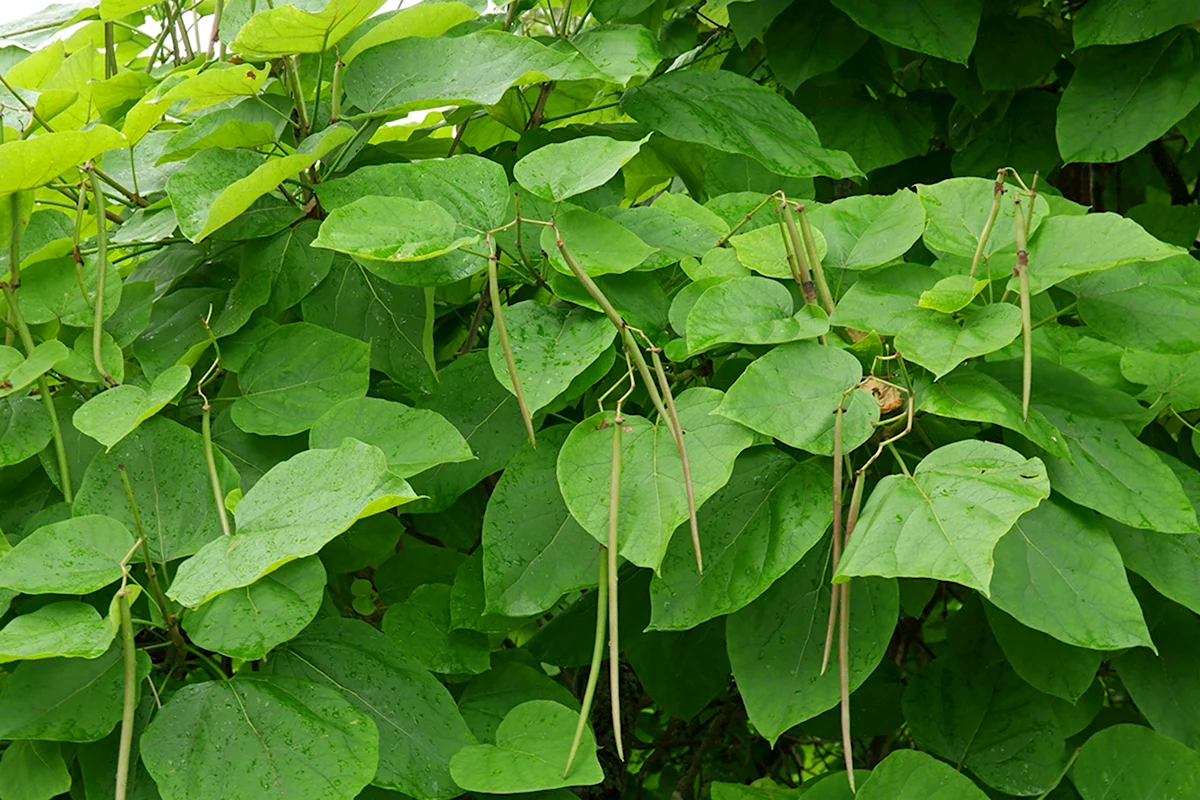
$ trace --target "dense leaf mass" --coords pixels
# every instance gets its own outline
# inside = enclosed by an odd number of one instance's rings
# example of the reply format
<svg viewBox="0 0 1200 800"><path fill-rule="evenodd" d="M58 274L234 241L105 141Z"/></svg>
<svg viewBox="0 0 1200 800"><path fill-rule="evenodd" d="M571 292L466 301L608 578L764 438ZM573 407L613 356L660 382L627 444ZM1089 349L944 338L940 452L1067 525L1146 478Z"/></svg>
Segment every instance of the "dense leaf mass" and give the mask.
<svg viewBox="0 0 1200 800"><path fill-rule="evenodd" d="M1195 0L404 0L0 0L0 800L446 800L508 796L533 800L983 800L1196 800L1200 795L1200 246L1200 3Z"/></svg>

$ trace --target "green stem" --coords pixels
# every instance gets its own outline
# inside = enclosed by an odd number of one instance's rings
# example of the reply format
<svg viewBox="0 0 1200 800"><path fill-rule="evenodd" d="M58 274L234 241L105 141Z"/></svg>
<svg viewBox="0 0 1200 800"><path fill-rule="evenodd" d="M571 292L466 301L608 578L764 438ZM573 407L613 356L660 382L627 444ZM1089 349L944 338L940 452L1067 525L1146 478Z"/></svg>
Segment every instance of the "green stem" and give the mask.
<svg viewBox="0 0 1200 800"><path fill-rule="evenodd" d="M585 692L582 699L580 712L572 743L563 773L564 779L568 776L582 739L583 733L589 719L603 657L607 617L609 578L609 561L604 547L600 551L597 596L597 614L593 652Z"/></svg>
<svg viewBox="0 0 1200 800"><path fill-rule="evenodd" d="M186 651L200 659L213 675L220 680L229 680L229 678L217 663L209 656L202 651L190 645L185 645Z"/></svg>
<svg viewBox="0 0 1200 800"><path fill-rule="evenodd" d="M1014 200L1015 229L1017 250L1016 271L1019 283L1021 318L1023 338L1022 403L1023 420L1027 420L1031 394L1032 376L1032 330L1030 300L1030 289L1028 275L1028 259L1024 220L1022 212L1020 195L1018 193Z"/></svg>
<svg viewBox="0 0 1200 800"><path fill-rule="evenodd" d="M318 123L319 110L321 95L321 88L323 80L323 73L325 54L323 49L318 58L316 84L312 114L312 121L314 125Z"/></svg>
<svg viewBox="0 0 1200 800"><path fill-rule="evenodd" d="M306 137L310 128L310 122L307 108L302 89L301 81L296 63L295 57L285 57L283 60L299 120L299 127L297 139L300 140Z"/></svg>
<svg viewBox="0 0 1200 800"><path fill-rule="evenodd" d="M1045 800L1061 783L1075 762L1081 752L1081 748L1077 746L1072 753L1067 762L1057 777L1048 788L1047 787L1035 800Z"/></svg>
<svg viewBox="0 0 1200 800"><path fill-rule="evenodd" d="M835 309L834 301L824 273L823 266L816 250L815 240L803 203L796 206L799 215L800 228L805 250L816 286L827 315L833 316ZM787 216L789 227L794 228L795 224L792 213L792 209L788 207L785 212Z"/></svg>
<svg viewBox="0 0 1200 800"><path fill-rule="evenodd" d="M620 106L619 102L613 102L579 110L552 117L544 117L541 122L544 125L586 114L614 108Z"/></svg>
<svg viewBox="0 0 1200 800"><path fill-rule="evenodd" d="M89 165L86 169L92 190L94 210L97 222L97 283L95 295L92 340L93 359L97 371L104 382L110 386L116 385L116 381L106 372L102 361L103 305L108 263L107 252L106 220L103 213L104 199L93 167Z"/></svg>
<svg viewBox="0 0 1200 800"><path fill-rule="evenodd" d="M608 538L607 543L608 581L609 585L608 602L610 701L613 731L618 758L624 761L620 712L618 604L617 575L619 536L619 510L622 450L621 446L623 418L618 410L613 419L613 443L610 482Z"/></svg>
<svg viewBox="0 0 1200 800"><path fill-rule="evenodd" d="M1000 170L994 183L992 203L986 223L980 235L969 272L969 277L973 278L981 261L986 244L999 212L1001 197L1004 191L1004 185L1003 180L1004 170Z"/></svg>
<svg viewBox="0 0 1200 800"><path fill-rule="evenodd" d="M211 34L209 44L207 51L207 59L213 60L217 45L220 40L219 32L223 10L224 0L215 0L214 10Z"/></svg>
<svg viewBox="0 0 1200 800"><path fill-rule="evenodd" d="M536 437L532 418L517 371L513 354L503 317L503 304L500 297L498 283L497 257L493 248L488 258L488 283L493 315L493 321L503 352L511 383L531 445L536 449Z"/></svg>
<svg viewBox="0 0 1200 800"><path fill-rule="evenodd" d="M217 470L211 432L211 406L206 401L202 407L202 436L210 482L223 534L230 537L231 533L227 511L224 504L222 488Z"/></svg>
<svg viewBox="0 0 1200 800"><path fill-rule="evenodd" d="M123 586L118 592L118 609L122 637L124 665L123 708L116 773L115 800L125 800L127 796L128 778L133 738L137 675L136 650L132 625L129 602L126 590Z"/></svg>
<svg viewBox="0 0 1200 800"><path fill-rule="evenodd" d="M115 50L114 24L110 21L105 23L104 28L105 68L105 76L106 80L111 78L116 75L118 69Z"/></svg>
<svg viewBox="0 0 1200 800"><path fill-rule="evenodd" d="M181 659L183 654L183 641L176 618L169 610L168 604L160 584L148 544L148 540L140 516L127 472L122 463L118 468L130 508L133 516L148 580L163 623L168 629L171 640Z"/></svg>

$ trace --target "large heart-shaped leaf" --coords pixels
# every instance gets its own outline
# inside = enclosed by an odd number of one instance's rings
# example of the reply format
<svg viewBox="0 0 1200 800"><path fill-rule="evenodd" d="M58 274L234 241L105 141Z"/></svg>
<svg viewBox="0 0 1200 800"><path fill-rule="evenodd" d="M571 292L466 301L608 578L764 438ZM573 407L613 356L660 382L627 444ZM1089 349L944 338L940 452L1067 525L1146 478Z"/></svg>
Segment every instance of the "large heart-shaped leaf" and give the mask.
<svg viewBox="0 0 1200 800"><path fill-rule="evenodd" d="M122 575L122 561L135 545L135 539L119 521L104 516L90 515L77 517L41 527L18 542L16 546L0 557L0 586L29 594L86 594L102 588L120 579Z"/></svg>
<svg viewBox="0 0 1200 800"><path fill-rule="evenodd" d="M154 378L148 389L129 384L115 387L91 398L78 408L72 419L76 429L104 445L109 450L140 425L163 408L183 390L190 378L191 370L189 366L177 365L167 369Z"/></svg>
<svg viewBox="0 0 1200 800"><path fill-rule="evenodd" d="M377 447L384 452L390 473L405 479L440 464L463 462L474 458L469 446L457 429L436 411L412 408L402 404L378 398L361 397L340 403L318 418L310 430L309 443L312 448L337 448L347 436Z"/></svg>

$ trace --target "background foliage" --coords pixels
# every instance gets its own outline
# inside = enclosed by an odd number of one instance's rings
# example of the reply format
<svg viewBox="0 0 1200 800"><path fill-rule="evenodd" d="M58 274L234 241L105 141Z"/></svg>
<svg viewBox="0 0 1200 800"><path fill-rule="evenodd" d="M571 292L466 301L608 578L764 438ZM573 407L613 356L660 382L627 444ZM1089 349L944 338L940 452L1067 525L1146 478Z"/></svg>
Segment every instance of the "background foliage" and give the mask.
<svg viewBox="0 0 1200 800"><path fill-rule="evenodd" d="M1200 281L1192 251L1200 225L1198 2L1002 0L766 0L425 3L380 14L381 0L82 0L0 27L0 319L0 799L78 798L655 798L1067 798L1139 800L1200 797L1199 528Z"/></svg>

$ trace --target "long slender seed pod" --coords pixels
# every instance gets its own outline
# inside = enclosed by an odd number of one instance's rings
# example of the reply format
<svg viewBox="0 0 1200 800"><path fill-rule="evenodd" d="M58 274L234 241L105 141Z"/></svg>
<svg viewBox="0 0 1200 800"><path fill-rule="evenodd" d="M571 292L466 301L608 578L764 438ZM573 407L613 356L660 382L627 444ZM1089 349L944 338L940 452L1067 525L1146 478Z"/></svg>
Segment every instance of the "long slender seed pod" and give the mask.
<svg viewBox="0 0 1200 800"><path fill-rule="evenodd" d="M500 298L497 271L497 253L490 248L488 260L488 280L494 323L501 345L512 385L531 445L536 449L536 438L532 418L516 368L515 361L503 317L503 304Z"/></svg>
<svg viewBox="0 0 1200 800"><path fill-rule="evenodd" d="M973 278L981 261L986 244L999 212L1001 199L1004 189L1004 170L1000 169L998 173L993 188L993 195L992 204L984 227L980 235L969 272L969 277Z"/></svg>
<svg viewBox="0 0 1200 800"><path fill-rule="evenodd" d="M850 789L856 791L853 769L853 757L851 733L849 676L849 655L850 581L840 585L839 600L840 609L839 618L839 682L841 726L844 757ZM855 479L846 526L846 542L848 540L856 523L863 493L864 473L860 470Z"/></svg>
<svg viewBox="0 0 1200 800"><path fill-rule="evenodd" d="M609 572L608 568L609 560L604 548L600 548L597 600L597 614L593 653L587 682L576 729L563 774L564 780L569 774L582 739L583 733L589 719L603 656L607 619Z"/></svg>
<svg viewBox="0 0 1200 800"><path fill-rule="evenodd" d="M794 222L790 217L790 208L785 201L776 210L784 246L788 261L794 280L800 288L805 304L817 304L817 299L815 285L804 257L802 241Z"/></svg>
<svg viewBox="0 0 1200 800"><path fill-rule="evenodd" d="M123 705L115 788L115 800L125 800L127 796L128 778L130 765L136 701L137 672L136 653L129 601L124 586L118 592L118 611L122 636L124 667Z"/></svg>
<svg viewBox="0 0 1200 800"><path fill-rule="evenodd" d="M1023 419L1027 420L1031 394L1032 374L1032 328L1030 304L1030 291L1028 275L1028 254L1026 248L1026 239L1025 222L1021 207L1021 199L1019 194L1014 197L1015 209L1015 227L1017 251L1016 265L1015 269L1019 285L1022 331L1023 337L1022 406Z"/></svg>
<svg viewBox="0 0 1200 800"><path fill-rule="evenodd" d="M694 488L684 435L667 377L658 350L652 350L651 355L659 385L673 424L677 449L680 453L689 515L689 526L698 572L703 574L703 561L701 545L699 537Z"/></svg>
<svg viewBox="0 0 1200 800"><path fill-rule="evenodd" d="M217 470L211 432L211 406L206 400L202 407L202 436L211 488L224 536L231 536L227 510L225 506L223 492Z"/></svg>
<svg viewBox="0 0 1200 800"><path fill-rule="evenodd" d="M843 458L842 448L843 430L843 410L839 404L834 417L832 496L832 552L831 575L836 574L841 553ZM832 649L838 612L838 585L831 583L831 598L825 643L820 672L823 676L827 669Z"/></svg>
<svg viewBox="0 0 1200 800"><path fill-rule="evenodd" d="M622 428L624 420L618 408L613 421L613 442L610 483L607 555L608 567L608 610L610 701L613 729L618 758L624 761L620 708L619 677L619 632L617 570L618 565L619 527L622 443Z"/></svg>
<svg viewBox="0 0 1200 800"><path fill-rule="evenodd" d="M97 283L95 293L93 327L93 360L98 373L107 385L116 385L116 381L107 373L102 362L102 346L104 294L107 271L107 221L104 214L104 197L94 168L89 164L86 169L92 190L94 211L97 222Z"/></svg>
<svg viewBox="0 0 1200 800"><path fill-rule="evenodd" d="M835 310L834 300L824 273L824 269L816 251L815 240L807 216L805 206L801 204L796 206L799 216L801 234L807 256L814 280L824 308L828 315L832 316ZM791 209L787 208L787 213L790 227L795 225L791 218Z"/></svg>

